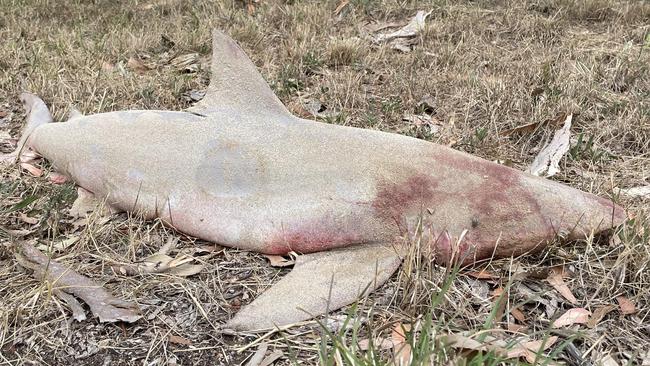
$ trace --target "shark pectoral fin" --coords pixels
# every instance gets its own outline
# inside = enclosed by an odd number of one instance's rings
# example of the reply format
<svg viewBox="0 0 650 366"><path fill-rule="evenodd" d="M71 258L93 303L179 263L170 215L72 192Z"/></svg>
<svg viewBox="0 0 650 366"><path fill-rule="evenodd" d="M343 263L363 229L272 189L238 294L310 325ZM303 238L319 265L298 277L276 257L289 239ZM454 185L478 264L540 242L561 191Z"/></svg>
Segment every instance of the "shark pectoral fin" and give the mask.
<svg viewBox="0 0 650 366"><path fill-rule="evenodd" d="M304 255L299 257L292 271L251 303L243 308L225 325L224 329L235 331L251 331L269 329L299 322L340 308L355 301L360 297L366 295L387 281L401 263L401 258L396 248L388 244L366 244L358 246Z"/></svg>
<svg viewBox="0 0 650 366"><path fill-rule="evenodd" d="M14 163L17 159L23 155L27 155L27 161L33 160L31 156L24 150L27 144L29 138L36 128L44 124L52 122L53 120L49 110L44 102L36 95L29 93L23 93L19 96L27 113L27 121L17 144L16 150L10 153L0 155L0 163Z"/></svg>
<svg viewBox="0 0 650 366"><path fill-rule="evenodd" d="M213 30L213 50L211 70L211 80L204 98L186 111L206 115L218 111L232 109L243 112L271 115L291 115L269 86L250 59L234 40L217 30Z"/></svg>

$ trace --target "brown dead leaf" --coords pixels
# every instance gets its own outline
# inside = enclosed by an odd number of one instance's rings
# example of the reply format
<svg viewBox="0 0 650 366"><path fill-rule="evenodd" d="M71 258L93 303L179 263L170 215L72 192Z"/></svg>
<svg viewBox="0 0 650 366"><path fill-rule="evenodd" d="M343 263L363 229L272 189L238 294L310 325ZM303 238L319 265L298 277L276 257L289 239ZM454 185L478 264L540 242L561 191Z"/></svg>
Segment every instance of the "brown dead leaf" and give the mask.
<svg viewBox="0 0 650 366"><path fill-rule="evenodd" d="M411 347L406 338L406 333L410 331L411 327L410 324L397 323L393 329L391 336L392 341L394 349L394 357L393 364L399 366L410 365L411 359Z"/></svg>
<svg viewBox="0 0 650 366"><path fill-rule="evenodd" d="M130 57L128 61L126 66L132 71L136 72L136 73L141 75L150 70L151 69L147 66L140 60L133 57Z"/></svg>
<svg viewBox="0 0 650 366"><path fill-rule="evenodd" d="M263 342L258 346L258 350L254 353L250 359L246 364L246 366L258 366L261 364L268 349L268 343L264 342Z"/></svg>
<svg viewBox="0 0 650 366"><path fill-rule="evenodd" d="M587 323L587 327L592 328L593 328L610 312L616 308L616 306L612 305L605 305L603 306L597 307L593 312L592 316L589 319Z"/></svg>
<svg viewBox="0 0 650 366"><path fill-rule="evenodd" d="M339 4L334 11L334 15L338 15L349 3L349 0L341 0Z"/></svg>
<svg viewBox="0 0 650 366"><path fill-rule="evenodd" d="M106 61L103 61L101 66L102 70L107 72L111 72L115 70L115 65Z"/></svg>
<svg viewBox="0 0 650 366"><path fill-rule="evenodd" d="M529 328L525 325L518 324L512 323L508 323L507 328L510 332L524 332Z"/></svg>
<svg viewBox="0 0 650 366"><path fill-rule="evenodd" d="M26 214L22 213L20 213L19 216L21 220L22 221L28 224L33 225L38 223L39 221L39 219L27 216Z"/></svg>
<svg viewBox="0 0 650 366"><path fill-rule="evenodd" d="M191 341L183 337L175 335L169 335L168 340L171 343L181 345L189 346L193 343Z"/></svg>
<svg viewBox="0 0 650 366"><path fill-rule="evenodd" d="M494 316L494 322L497 323L501 322L504 314L507 303L507 299L504 295L504 290L502 287L498 287L492 291L493 305L497 307Z"/></svg>
<svg viewBox="0 0 650 366"><path fill-rule="evenodd" d="M279 350L276 350L267 356L259 365L260 366L269 366L279 359L284 356L283 352Z"/></svg>
<svg viewBox="0 0 650 366"><path fill-rule="evenodd" d="M252 16L255 12L256 8L256 3L260 2L258 1L260 0L245 0L246 3L247 13Z"/></svg>
<svg viewBox="0 0 650 366"><path fill-rule="evenodd" d="M537 129L547 125L553 128L559 127L566 120L568 113L561 113L554 118L549 119L539 122L535 122L523 125L518 126L514 128L501 132L500 136L509 136L516 133L529 134L533 132Z"/></svg>
<svg viewBox="0 0 650 366"><path fill-rule="evenodd" d="M372 345L374 349L378 349L385 350L390 349L394 347L394 344L392 340L383 338L377 338L373 340L373 344ZM358 342L358 346L360 350L365 350L363 351L370 349L370 340L368 339L363 339Z"/></svg>
<svg viewBox="0 0 650 366"><path fill-rule="evenodd" d="M621 314L626 315L634 314L636 312L635 305L632 301L628 299L624 296L618 296L616 299L619 305Z"/></svg>
<svg viewBox="0 0 650 366"><path fill-rule="evenodd" d="M557 291L567 300L572 304L575 305L579 302L572 293L568 286L566 284L563 279L565 273L562 267L554 267L550 269L549 274L547 278L548 283Z"/></svg>
<svg viewBox="0 0 650 366"><path fill-rule="evenodd" d="M79 302L75 297L60 290L56 289L52 291L59 299L64 301L72 312L74 319L79 322L83 321L87 319L85 311L82 306Z"/></svg>
<svg viewBox="0 0 650 366"><path fill-rule="evenodd" d="M9 229L2 226L0 226L0 230L13 237L19 238L22 237L26 236L33 233L33 231L32 230L22 229Z"/></svg>
<svg viewBox="0 0 650 366"><path fill-rule="evenodd" d="M8 114L8 112L4 110L0 110L0 118L3 118L7 116Z"/></svg>
<svg viewBox="0 0 650 366"><path fill-rule="evenodd" d="M500 356L508 358L518 358L523 357L529 362L533 363L539 354L551 347L559 338L554 336L544 340L511 343L491 336L486 336L480 341L474 339L460 334L449 334L442 337L447 345L453 348L485 352L491 351Z"/></svg>
<svg viewBox="0 0 650 366"><path fill-rule="evenodd" d="M279 255L262 255L269 260L271 266L274 267L286 267L291 266L295 264L295 258L293 258L289 259Z"/></svg>
<svg viewBox="0 0 650 366"><path fill-rule="evenodd" d="M24 162L20 164L21 168L22 168L29 172L32 176L37 177L41 177L43 173L42 169L39 168L32 164Z"/></svg>
<svg viewBox="0 0 650 366"><path fill-rule="evenodd" d="M525 323L526 318L524 313L517 307L513 307L510 312L516 320L517 320L521 323Z"/></svg>
<svg viewBox="0 0 650 366"><path fill-rule="evenodd" d="M587 324L591 312L583 308L573 308L568 310L562 315L558 318L552 323L552 327L557 328L571 325L576 324Z"/></svg>
<svg viewBox="0 0 650 366"><path fill-rule="evenodd" d="M554 344L555 344L558 338L556 335L544 340L541 340L518 343L513 347L507 351L507 358L517 358L524 357L528 362L533 364L539 361L537 355L541 355L543 351L547 350L549 348Z"/></svg>
<svg viewBox="0 0 650 366"><path fill-rule="evenodd" d="M507 343L492 336L487 336L480 342L470 337L460 334L450 334L439 337L450 347L458 349L487 352L491 351L500 356L505 356Z"/></svg>
<svg viewBox="0 0 650 366"><path fill-rule="evenodd" d="M466 275L477 279L490 280L496 280L500 278L500 276L486 269L482 269L480 270L474 270L463 272L461 273Z"/></svg>
<svg viewBox="0 0 650 366"><path fill-rule="evenodd" d="M16 254L16 258L21 265L32 270L35 278L50 282L53 289L64 291L75 296L88 304L92 313L99 318L99 322L115 322L119 321L134 322L141 318L137 305L115 298L98 284L88 278L77 273L46 256L28 243L21 243L21 254Z"/></svg>
<svg viewBox="0 0 650 366"><path fill-rule="evenodd" d="M544 122L534 122L527 124L518 126L514 128L501 132L500 136L509 136L516 133L524 133L528 134L533 132Z"/></svg>
<svg viewBox="0 0 650 366"><path fill-rule="evenodd" d="M51 183L56 184L63 184L67 182L68 180L67 176L63 174L56 172L51 172L49 175L49 179Z"/></svg>

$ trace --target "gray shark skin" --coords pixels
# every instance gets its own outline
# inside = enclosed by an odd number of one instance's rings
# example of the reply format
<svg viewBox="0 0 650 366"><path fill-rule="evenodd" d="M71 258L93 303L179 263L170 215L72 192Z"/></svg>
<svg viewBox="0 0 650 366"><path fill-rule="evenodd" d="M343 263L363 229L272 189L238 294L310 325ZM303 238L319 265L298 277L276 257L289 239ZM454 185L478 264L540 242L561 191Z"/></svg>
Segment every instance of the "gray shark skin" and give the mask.
<svg viewBox="0 0 650 366"><path fill-rule="evenodd" d="M315 122L290 115L245 54L233 40L215 30L213 37L212 79L204 100L186 111L122 111L75 117L64 123L43 123L43 102L31 95L23 96L30 112L27 144L75 182L119 210L140 212L151 218L158 217L181 232L222 245L269 254L286 254L293 251L301 254L292 272L239 312L224 328L239 331L266 329L302 321L350 303L384 283L400 265L406 238L421 227L437 262L469 264L486 258L512 256L536 251L555 238L575 239L617 226L626 220L625 210L606 199L432 143L400 135Z"/></svg>

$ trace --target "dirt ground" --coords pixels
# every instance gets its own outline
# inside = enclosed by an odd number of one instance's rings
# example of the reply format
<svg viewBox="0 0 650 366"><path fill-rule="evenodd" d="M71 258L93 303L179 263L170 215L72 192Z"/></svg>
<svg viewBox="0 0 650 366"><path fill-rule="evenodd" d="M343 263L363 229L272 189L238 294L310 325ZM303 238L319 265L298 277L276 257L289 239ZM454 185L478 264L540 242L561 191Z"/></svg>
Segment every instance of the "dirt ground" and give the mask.
<svg viewBox="0 0 650 366"><path fill-rule="evenodd" d="M255 0L241 1L94 1L0 0L0 152L9 152L26 118L17 96L27 90L43 98L59 122L73 107L86 114L125 109L184 109L200 98L209 80L210 30L217 27L238 40L287 107L297 115L331 123L399 133L425 139L524 170L559 127L552 121L563 113L574 113L571 147L553 180L612 199L627 208L630 220L612 233L550 247L539 254L496 260L477 268L465 268L453 276L414 252L397 275L371 297L317 322L312 321L267 334L223 335L220 325L291 269L272 267L262 255L220 247L179 234L157 222L149 222L124 214L75 219L68 212L77 194L73 184L53 184L48 177L50 166L42 162L43 176L35 177L16 165L0 168L0 364L175 365L245 365L262 344L269 345L265 356L281 354L275 364L384 364L398 353L394 345L360 350L358 340L394 340L396 325L412 326L407 337L414 364L504 364L650 365L650 194L635 196L619 189L650 186L650 4L643 1L585 0L460 1L334 0L320 2ZM44 247L59 262L99 282L115 295L138 304L144 317L133 324L74 321L66 305L52 291L52 284L37 280L15 258L16 244L24 241ZM213 252L198 275L183 277L163 273L131 276L111 270L116 264L133 263L157 252L171 238L182 249L209 246ZM447 334L469 337L485 343L484 334L502 341L532 341L558 337L539 359L487 357L475 347L451 347L440 340ZM403 26L420 10L431 11L424 28L398 50L391 42L374 43L373 36ZM553 321L574 307L591 313L590 323L551 327ZM511 128L537 122L535 128L508 134ZM342 324L347 317L354 326L347 330ZM559 285L553 274L563 268Z"/></svg>

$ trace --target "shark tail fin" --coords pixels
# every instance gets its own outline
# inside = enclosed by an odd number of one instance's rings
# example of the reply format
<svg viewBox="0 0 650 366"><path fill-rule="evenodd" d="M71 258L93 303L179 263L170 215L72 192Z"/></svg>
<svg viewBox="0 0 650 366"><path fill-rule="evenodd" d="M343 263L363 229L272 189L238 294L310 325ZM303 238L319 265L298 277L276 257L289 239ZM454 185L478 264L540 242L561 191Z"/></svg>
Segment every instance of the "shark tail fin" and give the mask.
<svg viewBox="0 0 650 366"><path fill-rule="evenodd" d="M268 115L290 115L290 113L275 94L250 59L242 49L234 40L218 30L214 30L212 45L213 49L211 69L211 80L204 98L193 106L187 109L190 112L209 115L211 111L229 109L251 113L262 113Z"/></svg>
<svg viewBox="0 0 650 366"><path fill-rule="evenodd" d="M24 105L27 115L27 121L23 130L15 151L5 154L0 154L0 163L13 163L20 158L25 158L27 161L33 159L27 155L25 147L27 147L29 138L36 128L44 124L52 122L53 120L49 110L43 100L31 93L21 93L20 98Z"/></svg>
<svg viewBox="0 0 650 366"><path fill-rule="evenodd" d="M368 244L358 246L304 255L299 257L292 271L251 303L240 310L223 328L228 331L255 331L280 327L309 319L340 308L355 301L360 297L374 290L388 280L401 263L401 258L396 248L387 244Z"/></svg>

